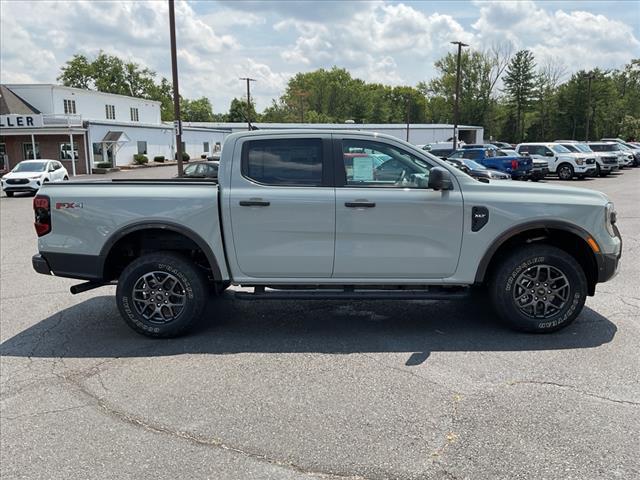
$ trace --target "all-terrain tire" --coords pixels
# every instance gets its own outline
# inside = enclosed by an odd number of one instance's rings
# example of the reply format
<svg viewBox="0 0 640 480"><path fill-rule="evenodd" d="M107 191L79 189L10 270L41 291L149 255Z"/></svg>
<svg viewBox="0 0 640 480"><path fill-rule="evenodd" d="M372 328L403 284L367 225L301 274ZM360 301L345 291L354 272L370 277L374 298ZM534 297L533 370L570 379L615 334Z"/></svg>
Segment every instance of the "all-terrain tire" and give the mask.
<svg viewBox="0 0 640 480"><path fill-rule="evenodd" d="M489 286L489 291L494 308L504 322L516 330L537 333L549 333L562 329L574 321L583 308L588 290L587 280L583 269L573 256L556 247L547 245L530 245L521 247L511 252L494 270Z"/></svg>
<svg viewBox="0 0 640 480"><path fill-rule="evenodd" d="M562 180L570 180L574 177L574 171L573 166L567 163L564 163L559 166L558 165L557 171L558 177Z"/></svg>
<svg viewBox="0 0 640 480"><path fill-rule="evenodd" d="M158 252L141 256L129 264L120 275L116 292L117 305L125 323L137 332L149 337L162 338L174 337L185 333L202 317L209 295L207 279L202 270L185 256L172 252Z"/></svg>

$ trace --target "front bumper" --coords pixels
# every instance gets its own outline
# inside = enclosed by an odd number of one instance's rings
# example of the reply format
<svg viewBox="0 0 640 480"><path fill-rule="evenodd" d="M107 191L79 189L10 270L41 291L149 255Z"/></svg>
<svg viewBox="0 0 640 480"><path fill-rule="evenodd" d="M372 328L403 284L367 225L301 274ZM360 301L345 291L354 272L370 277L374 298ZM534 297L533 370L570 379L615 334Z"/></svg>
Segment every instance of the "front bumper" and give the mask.
<svg viewBox="0 0 640 480"><path fill-rule="evenodd" d="M578 171L576 168L575 174L580 177L590 176L595 175L596 171L596 169L594 165L593 167L583 168L585 169Z"/></svg>
<svg viewBox="0 0 640 480"><path fill-rule="evenodd" d="M8 192L36 192L40 189L41 185L39 179L33 179L27 183L23 183L17 184L9 183L5 180L2 181L1 186L3 191Z"/></svg>
<svg viewBox="0 0 640 480"><path fill-rule="evenodd" d="M531 171L531 178L534 178L541 179L545 177L549 174L549 169L547 168L544 168L540 169L535 169Z"/></svg>
<svg viewBox="0 0 640 480"><path fill-rule="evenodd" d="M614 223L613 227L616 237L620 240L620 244L618 253L606 254L601 254L596 256L598 269L598 283L606 282L615 276L617 272L622 252L622 238L618 228Z"/></svg>

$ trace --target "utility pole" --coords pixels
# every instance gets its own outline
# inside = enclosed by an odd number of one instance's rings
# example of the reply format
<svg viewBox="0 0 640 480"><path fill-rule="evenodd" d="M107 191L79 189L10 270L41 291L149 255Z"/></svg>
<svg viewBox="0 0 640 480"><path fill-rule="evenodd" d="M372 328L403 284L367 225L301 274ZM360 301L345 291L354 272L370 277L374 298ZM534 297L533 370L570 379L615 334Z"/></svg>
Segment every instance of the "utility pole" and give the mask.
<svg viewBox="0 0 640 480"><path fill-rule="evenodd" d="M182 143L182 126L180 112L177 61L176 42L175 16L174 7L174 0L169 0L169 11L170 29L171 47L172 73L173 82L174 122L176 138L176 152L178 171L178 176L182 178L184 171L183 172Z"/></svg>
<svg viewBox="0 0 640 480"><path fill-rule="evenodd" d="M250 82L255 82L256 80L252 78L246 77L241 77L240 80L242 80L246 81L247 95L247 118L246 118L248 125L248 130L251 131L252 129L250 111L251 113L251 107L250 86Z"/></svg>
<svg viewBox="0 0 640 480"><path fill-rule="evenodd" d="M409 142L410 122L410 98L407 94L406 101L406 141Z"/></svg>
<svg viewBox="0 0 640 480"><path fill-rule="evenodd" d="M297 96L299 100L300 116L300 122L304 124L304 99L310 95L309 92L299 91L295 92L295 96Z"/></svg>
<svg viewBox="0 0 640 480"><path fill-rule="evenodd" d="M589 129L590 125L591 107L591 90L592 82L595 78L594 72L589 72L586 78L588 79L587 105L586 117L585 122L585 141L589 141Z"/></svg>
<svg viewBox="0 0 640 480"><path fill-rule="evenodd" d="M454 125L453 146L453 150L457 150L458 137L459 109L460 81L461 81L461 55L462 47L470 46L462 42L458 41L449 42L458 46L457 59L456 89L455 95L454 114Z"/></svg>

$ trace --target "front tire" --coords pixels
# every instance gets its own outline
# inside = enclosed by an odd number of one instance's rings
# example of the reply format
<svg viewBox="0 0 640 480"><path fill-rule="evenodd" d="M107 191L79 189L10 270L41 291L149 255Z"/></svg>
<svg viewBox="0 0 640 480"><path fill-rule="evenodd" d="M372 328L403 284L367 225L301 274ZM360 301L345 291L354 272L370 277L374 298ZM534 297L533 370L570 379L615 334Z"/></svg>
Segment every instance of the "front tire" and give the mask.
<svg viewBox="0 0 640 480"><path fill-rule="evenodd" d="M7 195L5 196L9 197L13 197L15 192L9 191L8 191L4 193Z"/></svg>
<svg viewBox="0 0 640 480"><path fill-rule="evenodd" d="M206 277L200 269L186 257L172 252L159 252L142 256L130 263L121 274L117 285L116 298L119 310L124 320L133 330L148 337L161 338L176 337L188 331L202 315L209 295Z"/></svg>
<svg viewBox="0 0 640 480"><path fill-rule="evenodd" d="M547 245L532 245L519 248L507 256L495 269L489 289L494 307L503 321L513 328L519 331L537 333L550 333L561 329L572 323L582 310L586 299L588 288L585 273L573 256L558 248Z"/></svg>
<svg viewBox="0 0 640 480"><path fill-rule="evenodd" d="M563 164L558 167L557 171L558 177L562 180L570 180L572 179L574 175L574 171L573 167L569 164Z"/></svg>

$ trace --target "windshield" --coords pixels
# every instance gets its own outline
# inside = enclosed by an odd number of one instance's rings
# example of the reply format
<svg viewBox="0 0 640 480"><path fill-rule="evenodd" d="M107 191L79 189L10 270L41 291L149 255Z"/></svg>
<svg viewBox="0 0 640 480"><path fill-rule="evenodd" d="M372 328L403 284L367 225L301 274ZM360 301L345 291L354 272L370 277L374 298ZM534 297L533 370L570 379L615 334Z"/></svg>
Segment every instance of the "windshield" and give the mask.
<svg viewBox="0 0 640 480"><path fill-rule="evenodd" d="M593 151L588 145L580 143L576 144L574 144L577 149L581 152L586 153L592 153Z"/></svg>
<svg viewBox="0 0 640 480"><path fill-rule="evenodd" d="M561 145L552 145L550 148L556 153L570 153L570 150Z"/></svg>
<svg viewBox="0 0 640 480"><path fill-rule="evenodd" d="M577 148L577 146L570 144L564 144L563 146L568 150L571 152L577 152L581 151Z"/></svg>
<svg viewBox="0 0 640 480"><path fill-rule="evenodd" d="M41 172L45 171L47 163L45 162L22 162L17 164L15 168L11 171L16 172Z"/></svg>
<svg viewBox="0 0 640 480"><path fill-rule="evenodd" d="M462 161L469 169L474 170L482 170L486 169L486 167L472 160L468 159L463 159Z"/></svg>

